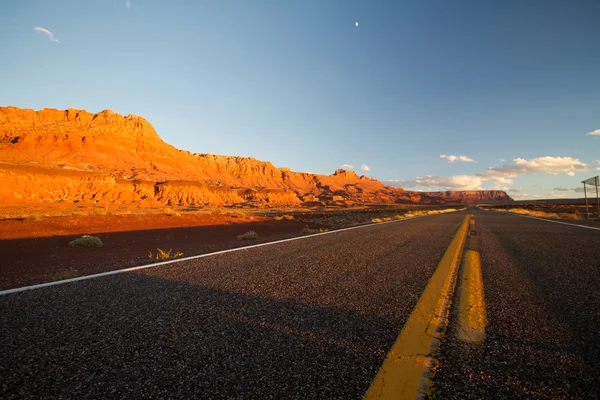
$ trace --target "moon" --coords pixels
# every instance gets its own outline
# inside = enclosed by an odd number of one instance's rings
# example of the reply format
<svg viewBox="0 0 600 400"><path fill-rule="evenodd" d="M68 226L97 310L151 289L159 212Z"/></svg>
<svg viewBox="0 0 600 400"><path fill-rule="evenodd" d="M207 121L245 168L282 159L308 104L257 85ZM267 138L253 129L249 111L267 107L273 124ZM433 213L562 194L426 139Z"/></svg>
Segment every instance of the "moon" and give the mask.
<svg viewBox="0 0 600 400"><path fill-rule="evenodd" d="M355 26L358 27L359 23L357 22L355 22Z"/></svg>

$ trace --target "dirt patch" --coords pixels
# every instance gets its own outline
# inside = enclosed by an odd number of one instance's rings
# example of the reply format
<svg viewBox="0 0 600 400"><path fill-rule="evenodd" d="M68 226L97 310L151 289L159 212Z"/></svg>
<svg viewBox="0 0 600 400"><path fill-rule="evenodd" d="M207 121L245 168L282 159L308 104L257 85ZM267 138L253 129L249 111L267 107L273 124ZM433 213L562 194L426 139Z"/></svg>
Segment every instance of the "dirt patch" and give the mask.
<svg viewBox="0 0 600 400"><path fill-rule="evenodd" d="M269 218L256 216L252 219L223 215L196 215L184 216L146 215L124 215L120 216L99 216L43 218L36 221L0 220L0 254L4 254L0 261L0 290L146 264L153 262L149 257L150 252L156 253L158 248L165 250L171 249L189 256L252 244L298 236L307 223L285 220L277 221ZM84 234L92 234L99 237L105 245L101 248L75 248L68 245L70 241ZM259 237L251 242L238 240L238 236L249 231L256 231ZM307 224L318 229L319 225Z"/></svg>

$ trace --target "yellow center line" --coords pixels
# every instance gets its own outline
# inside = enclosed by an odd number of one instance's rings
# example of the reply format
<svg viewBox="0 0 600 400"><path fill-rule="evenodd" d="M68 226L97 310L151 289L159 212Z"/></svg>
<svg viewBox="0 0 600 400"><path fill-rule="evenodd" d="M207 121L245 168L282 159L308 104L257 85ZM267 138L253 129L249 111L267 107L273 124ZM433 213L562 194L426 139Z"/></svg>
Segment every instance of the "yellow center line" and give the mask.
<svg viewBox="0 0 600 400"><path fill-rule="evenodd" d="M440 340L444 333L448 322L449 309L450 303L454 290L460 257L468 229L470 216L467 215L439 264L396 341L388 354L364 398L369 399L413 399L422 397L429 392L432 386L431 379L436 362L432 355L439 349Z"/></svg>
<svg viewBox="0 0 600 400"><path fill-rule="evenodd" d="M481 343L485 338L485 330L488 321L487 319L480 259L480 252L468 249L465 253L463 266L460 278L460 285L458 309L458 338L463 341L473 343Z"/></svg>

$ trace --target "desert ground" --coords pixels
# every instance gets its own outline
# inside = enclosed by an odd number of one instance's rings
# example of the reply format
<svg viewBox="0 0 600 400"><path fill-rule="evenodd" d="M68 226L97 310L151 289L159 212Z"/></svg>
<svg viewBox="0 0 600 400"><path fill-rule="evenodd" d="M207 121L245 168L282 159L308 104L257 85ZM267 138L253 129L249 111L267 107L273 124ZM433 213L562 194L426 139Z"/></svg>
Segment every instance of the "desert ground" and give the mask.
<svg viewBox="0 0 600 400"><path fill-rule="evenodd" d="M294 209L246 210L228 208L196 209L188 207L178 207L149 210L120 210L120 214L103 213L99 210L81 210L53 209L49 210L33 209L13 211L21 217L6 217L0 221L0 251L7 256L2 258L1 267L0 290L136 266L155 262L158 249L185 257L264 242L283 239L361 224L376 222L413 215L417 208L383 206L378 208L303 210ZM103 241L103 247L82 248L68 246L71 241L84 235L98 236ZM251 231L257 232L258 238L246 241L237 237ZM420 210L434 210L443 208L424 208Z"/></svg>

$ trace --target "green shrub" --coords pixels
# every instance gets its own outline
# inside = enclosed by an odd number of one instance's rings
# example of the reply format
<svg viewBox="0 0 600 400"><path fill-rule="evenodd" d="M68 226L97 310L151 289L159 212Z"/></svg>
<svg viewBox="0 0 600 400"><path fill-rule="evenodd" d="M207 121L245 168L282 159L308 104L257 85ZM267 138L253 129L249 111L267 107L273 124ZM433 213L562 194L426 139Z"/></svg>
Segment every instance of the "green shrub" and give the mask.
<svg viewBox="0 0 600 400"><path fill-rule="evenodd" d="M99 237L87 235L82 236L82 237L72 240L69 244L70 247L97 248L103 247L103 242Z"/></svg>

